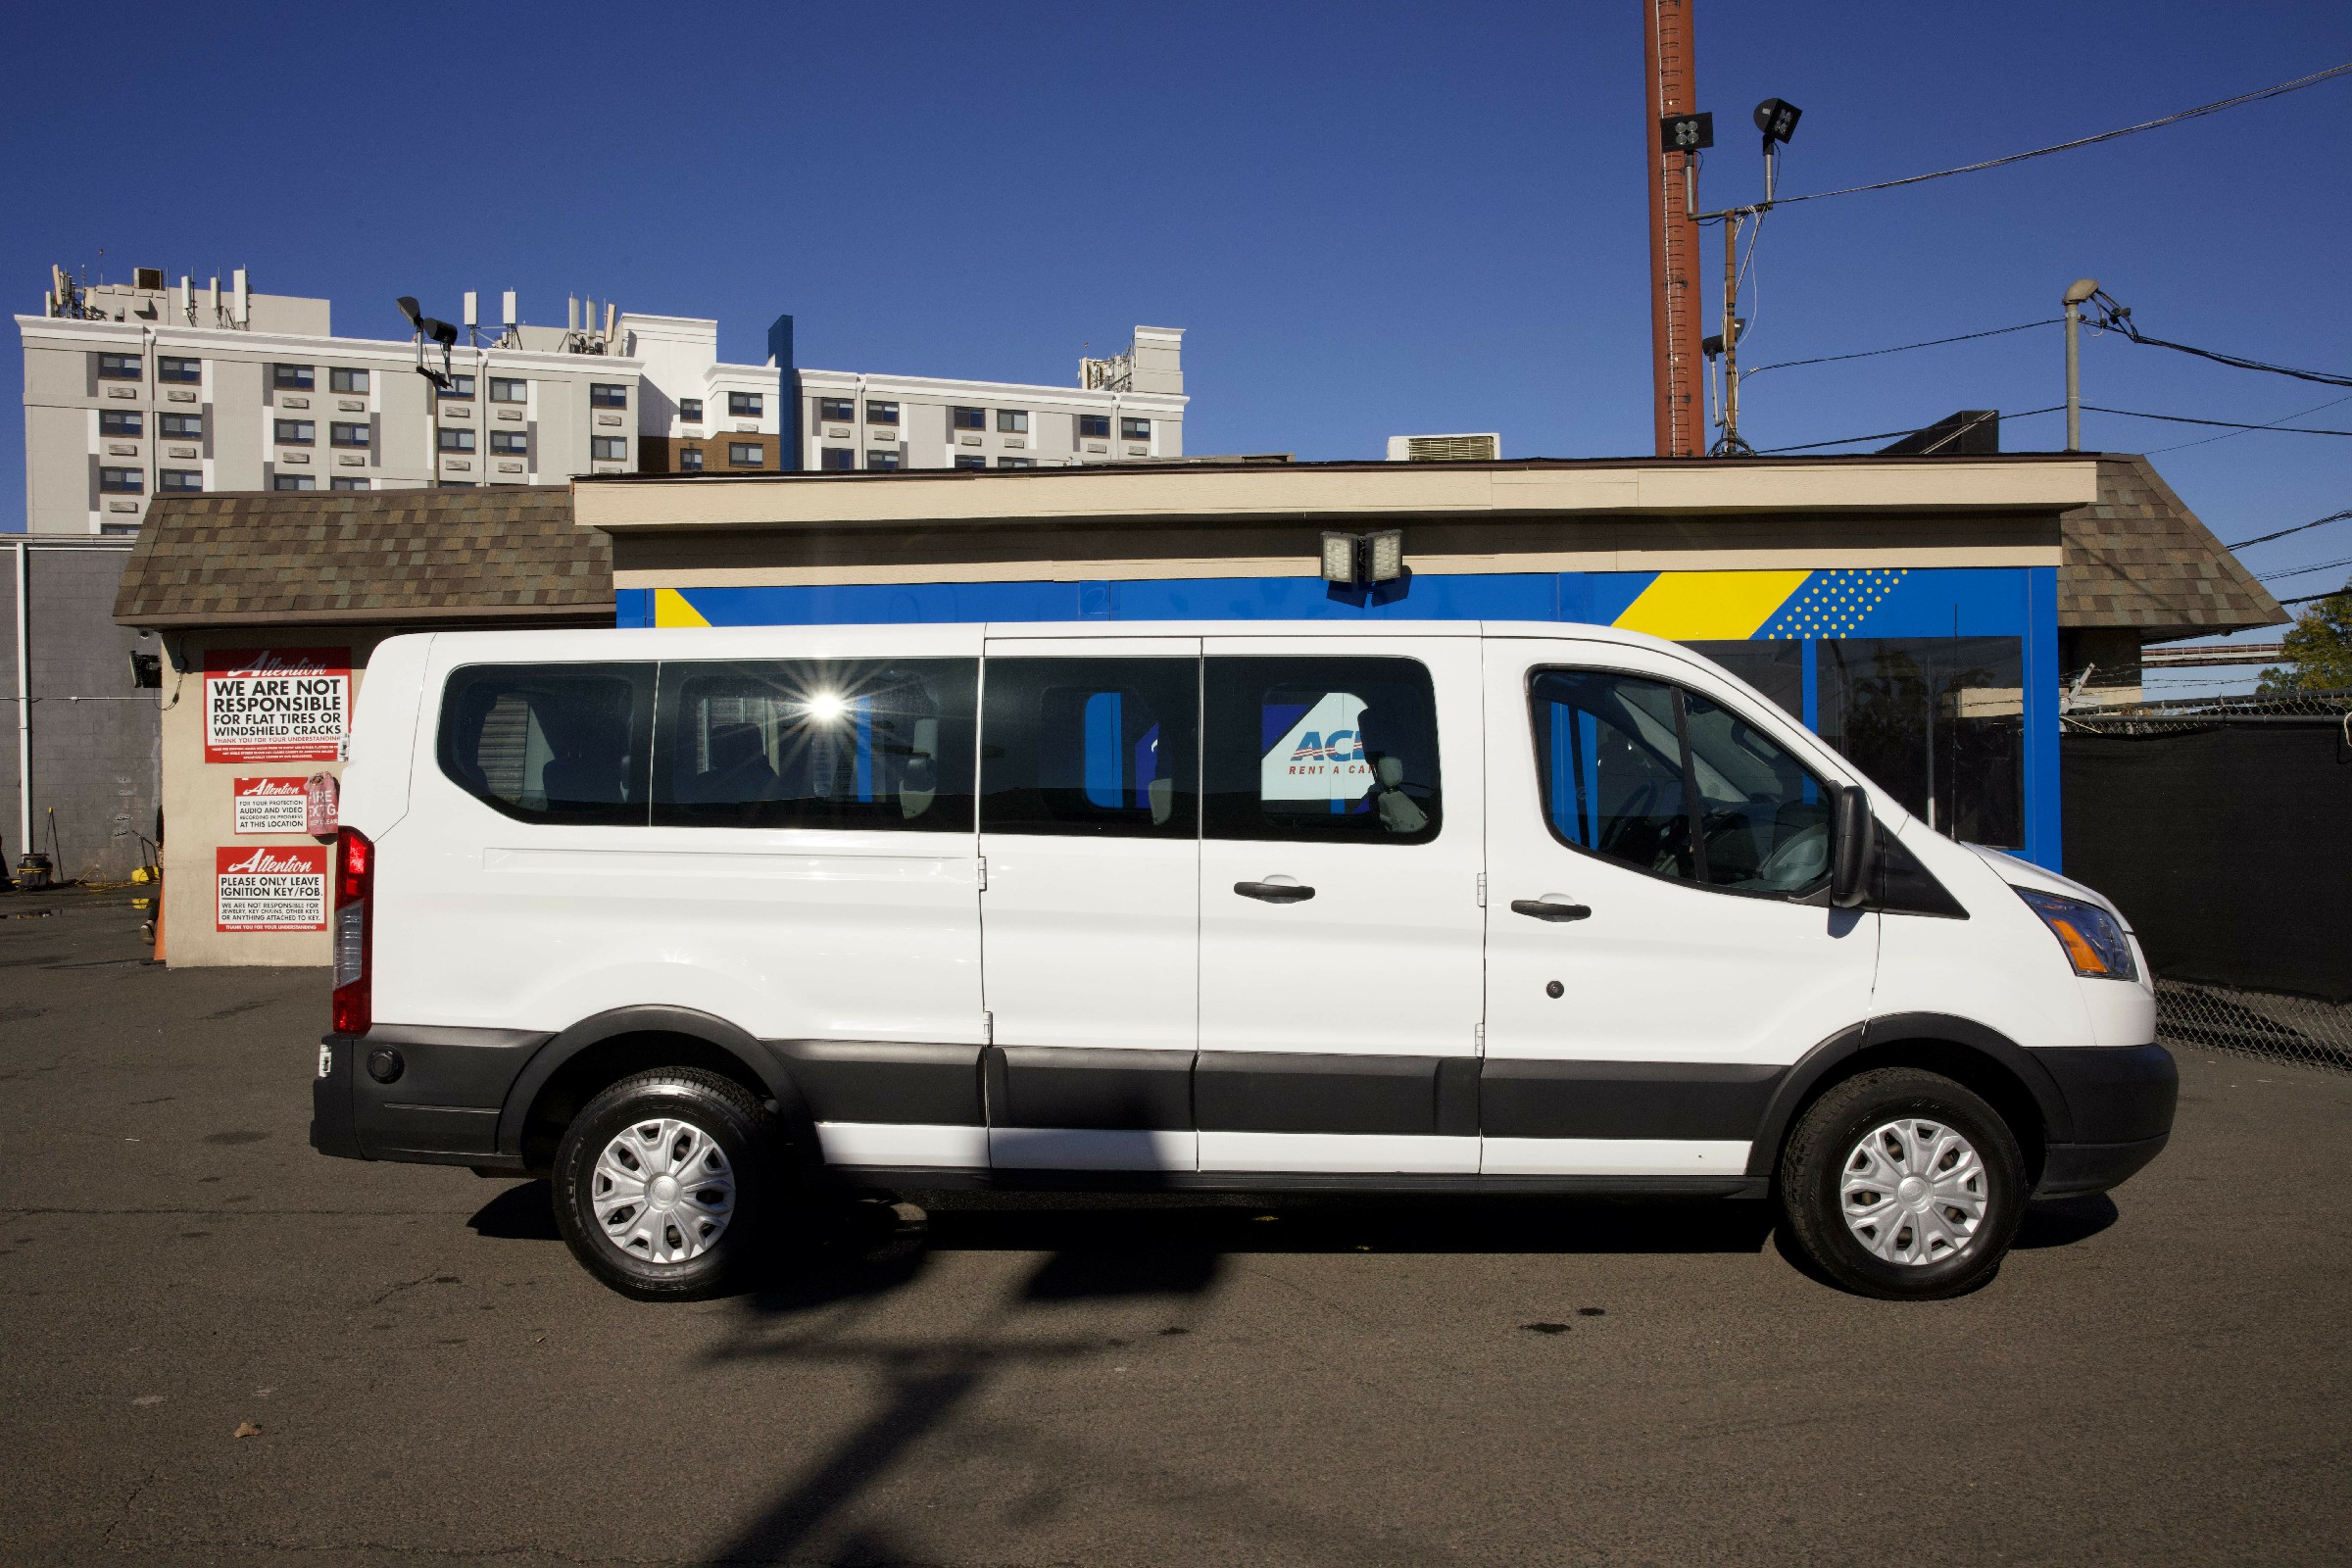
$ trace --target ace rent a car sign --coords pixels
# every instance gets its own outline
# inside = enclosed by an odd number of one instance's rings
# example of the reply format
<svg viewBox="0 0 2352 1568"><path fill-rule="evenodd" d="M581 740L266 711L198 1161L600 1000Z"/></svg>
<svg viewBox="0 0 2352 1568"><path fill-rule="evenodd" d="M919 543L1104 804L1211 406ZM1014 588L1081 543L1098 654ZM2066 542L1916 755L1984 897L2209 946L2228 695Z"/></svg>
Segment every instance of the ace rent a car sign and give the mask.
<svg viewBox="0 0 2352 1568"><path fill-rule="evenodd" d="M351 682L349 648L282 648L255 650L213 650L206 655L204 676L205 756L207 762L265 762L336 760L348 733Z"/></svg>

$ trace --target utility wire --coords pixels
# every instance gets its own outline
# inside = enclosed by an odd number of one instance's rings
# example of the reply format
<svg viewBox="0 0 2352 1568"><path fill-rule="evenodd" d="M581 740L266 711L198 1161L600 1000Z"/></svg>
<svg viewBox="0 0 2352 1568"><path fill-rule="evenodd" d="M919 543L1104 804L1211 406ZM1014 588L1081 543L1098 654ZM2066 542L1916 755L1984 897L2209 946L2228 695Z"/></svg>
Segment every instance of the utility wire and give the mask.
<svg viewBox="0 0 2352 1568"><path fill-rule="evenodd" d="M1773 369L1800 367L1861 359L1966 341L2039 327L2057 324L2064 318L2055 318L2014 325L1875 350L1772 364L1741 372L1743 380Z"/></svg>
<svg viewBox="0 0 2352 1568"><path fill-rule="evenodd" d="M2302 77L2194 108L2141 123L2030 151L1922 174L1827 191L1778 198L1776 205L1897 187L1990 169L2111 140L2217 113L2234 107L2289 93L2352 73L2352 62Z"/></svg>
<svg viewBox="0 0 2352 1568"><path fill-rule="evenodd" d="M2259 575L2257 580L2266 582L2313 572L2352 566L2352 557L2299 568L2282 569Z"/></svg>
<svg viewBox="0 0 2352 1568"><path fill-rule="evenodd" d="M2082 403L2082 410L2139 418L2143 418L2241 430L2275 430L2283 433L2307 433L2352 437L2352 429L2295 426L2280 424L2257 424L2129 411Z"/></svg>
<svg viewBox="0 0 2352 1568"><path fill-rule="evenodd" d="M2186 345L2145 335L2132 322L2130 310L2101 291L2093 296L2099 307L2098 328L2118 330L2135 344L2171 349L2230 367L2264 371L2329 386L2352 387L2352 375L2302 369Z"/></svg>
<svg viewBox="0 0 2352 1568"><path fill-rule="evenodd" d="M2346 587L2327 592L2323 592L2276 600L2281 607L2309 603L2320 600L2330 599L2347 594L2352 594L2352 582L2348 582Z"/></svg>
<svg viewBox="0 0 2352 1568"><path fill-rule="evenodd" d="M2352 510L2347 510L2308 522L2226 546L2233 551L2268 542L2316 527L2352 517Z"/></svg>
<svg viewBox="0 0 2352 1568"><path fill-rule="evenodd" d="M2236 438L2246 432L2239 429L2152 450L2144 455L2152 456ZM2291 413L2258 427L2266 429L2281 425L2288 419L2304 416L2352 400L2352 395L2334 399Z"/></svg>
<svg viewBox="0 0 2352 1568"><path fill-rule="evenodd" d="M1824 447L1843 445L1866 441L1894 439L1921 433L1925 426L1914 426L1909 428L1810 443L1760 450L1757 455L1767 455L1814 450ZM2019 419L2059 412L2063 405L2002 416L2003 419Z"/></svg>

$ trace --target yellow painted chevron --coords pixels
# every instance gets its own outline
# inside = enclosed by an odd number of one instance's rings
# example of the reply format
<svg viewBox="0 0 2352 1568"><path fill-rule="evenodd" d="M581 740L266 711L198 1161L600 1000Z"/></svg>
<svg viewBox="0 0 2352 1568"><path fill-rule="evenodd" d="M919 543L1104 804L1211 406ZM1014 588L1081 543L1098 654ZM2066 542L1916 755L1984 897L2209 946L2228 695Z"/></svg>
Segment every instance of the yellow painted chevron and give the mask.
<svg viewBox="0 0 2352 1568"><path fill-rule="evenodd" d="M1743 640L1751 637L1807 579L1807 570L1663 571L1616 619L1613 625L1675 640Z"/></svg>
<svg viewBox="0 0 2352 1568"><path fill-rule="evenodd" d="M680 593L673 588L655 588L655 624L659 627L709 627L710 621Z"/></svg>

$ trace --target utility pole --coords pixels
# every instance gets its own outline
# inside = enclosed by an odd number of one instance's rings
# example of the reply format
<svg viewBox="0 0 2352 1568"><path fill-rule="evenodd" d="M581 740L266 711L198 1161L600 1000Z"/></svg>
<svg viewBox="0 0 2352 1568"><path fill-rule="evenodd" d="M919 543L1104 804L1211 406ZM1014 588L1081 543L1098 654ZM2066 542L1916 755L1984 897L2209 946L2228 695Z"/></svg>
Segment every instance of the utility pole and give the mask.
<svg viewBox="0 0 2352 1568"><path fill-rule="evenodd" d="M1702 367L1700 314L1694 288L1700 242L1689 193L1697 147L1706 144L1690 131L1677 136L1668 122L1696 122L1693 0L1645 0L1645 85L1650 102L1651 143L1648 153L1655 452L1660 457L1696 457L1703 451Z"/></svg>
<svg viewBox="0 0 2352 1568"><path fill-rule="evenodd" d="M2079 344L2080 306L2098 292L2099 284L2094 278L2081 278L2070 285L2063 295L2065 349L2066 451L2080 451Z"/></svg>

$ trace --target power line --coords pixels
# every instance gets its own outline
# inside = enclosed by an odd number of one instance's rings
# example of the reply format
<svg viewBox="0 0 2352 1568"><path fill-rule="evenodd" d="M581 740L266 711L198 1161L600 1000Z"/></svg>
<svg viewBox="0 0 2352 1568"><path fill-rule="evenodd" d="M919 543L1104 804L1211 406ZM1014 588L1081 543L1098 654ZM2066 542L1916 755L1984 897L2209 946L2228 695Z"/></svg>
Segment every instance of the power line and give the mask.
<svg viewBox="0 0 2352 1568"><path fill-rule="evenodd" d="M2259 575L2257 580L2265 582L2314 572L2352 566L2352 557L2299 568L2282 569Z"/></svg>
<svg viewBox="0 0 2352 1568"><path fill-rule="evenodd" d="M1922 174L1827 191L1779 198L1777 205L1890 188L1990 169L2111 140L2216 113L2234 107L2289 93L2351 73L2352 62L2302 77L2140 123L2031 151Z"/></svg>
<svg viewBox="0 0 2352 1568"><path fill-rule="evenodd" d="M2333 590L2276 600L2282 607L2334 598L2352 592L2352 582L2348 582L2346 587Z"/></svg>
<svg viewBox="0 0 2352 1568"><path fill-rule="evenodd" d="M1924 426L1914 426L1903 429L1762 450L1757 455L1766 455L1803 451L1866 441L1893 439L1918 434ZM2059 412L2063 405L2002 416L2003 419L2020 419Z"/></svg>
<svg viewBox="0 0 2352 1568"><path fill-rule="evenodd" d="M2327 524L2352 517L2352 510L2347 510L2308 522L2268 534L2230 544L2225 548L2236 550L2271 541Z"/></svg>
<svg viewBox="0 0 2352 1568"><path fill-rule="evenodd" d="M2151 456L2235 438L2246 431L2236 430L2152 450L2144 455ZM2302 409L2258 427L2266 429L2281 425L2288 419L2304 416L2352 400L2352 395L2328 400L2321 404Z"/></svg>
<svg viewBox="0 0 2352 1568"><path fill-rule="evenodd" d="M2242 430L2274 430L2283 433L2306 433L2341 436L2352 436L2352 429L2293 426L2280 424L2257 424L2129 411L2082 403L2084 410L2126 416Z"/></svg>
<svg viewBox="0 0 2352 1568"><path fill-rule="evenodd" d="M2092 297L2101 305L2097 327L2119 331L2135 344L2171 349L2230 367L2253 369L2331 386L2352 387L2352 375L2302 369L2200 348L2148 336L2140 332L2131 319L2131 311L2101 291Z"/></svg>
<svg viewBox="0 0 2352 1568"><path fill-rule="evenodd" d="M2056 324L2062 319L2055 318L2009 326L1869 351L1814 358L1790 362L1780 362L1740 372L1744 381L1767 370L1861 359L1960 342Z"/></svg>

